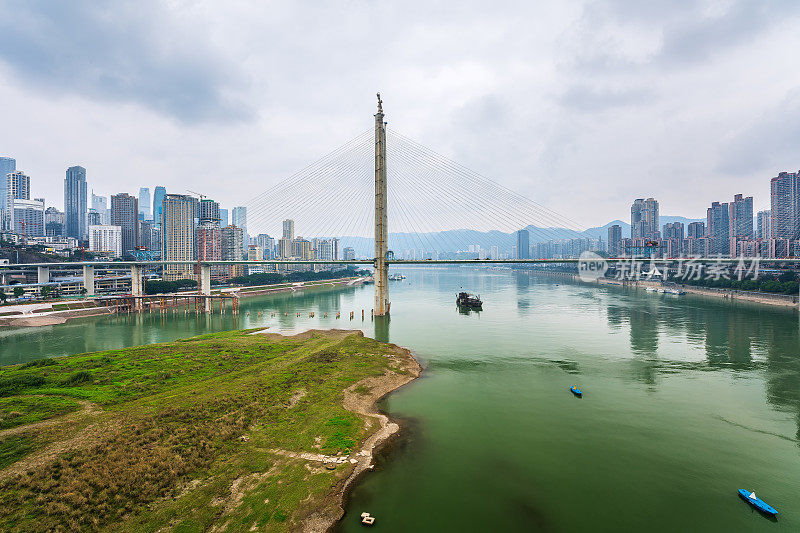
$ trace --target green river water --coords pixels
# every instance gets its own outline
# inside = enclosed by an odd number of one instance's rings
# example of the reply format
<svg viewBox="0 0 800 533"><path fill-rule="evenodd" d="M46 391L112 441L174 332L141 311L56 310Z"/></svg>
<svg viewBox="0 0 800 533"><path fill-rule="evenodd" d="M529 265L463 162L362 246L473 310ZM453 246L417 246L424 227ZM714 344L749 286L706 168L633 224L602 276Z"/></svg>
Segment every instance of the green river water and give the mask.
<svg viewBox="0 0 800 533"><path fill-rule="evenodd" d="M405 420L402 435L384 451L375 470L362 478L351 494L340 531L360 531L359 514L366 510L376 517L376 529L383 531L693 531L800 531L800 323L796 311L694 296L663 295L614 287L597 287L529 273L467 268L402 268L408 279L391 283L392 319L371 321L372 286L312 290L243 300L240 316L151 315L85 318L53 327L0 330L0 364L13 364L41 357L159 342L217 330L266 326L283 331L338 327L363 329L366 334L411 348L426 368L422 378L391 395L383 406L392 415ZM739 488L750 489L781 512L776 522L759 515L736 496ZM460 287L481 294L485 310L462 315L454 305ZM574 398L568 388L576 383L585 391L582 399ZM351 323L348 312L358 311Z"/></svg>

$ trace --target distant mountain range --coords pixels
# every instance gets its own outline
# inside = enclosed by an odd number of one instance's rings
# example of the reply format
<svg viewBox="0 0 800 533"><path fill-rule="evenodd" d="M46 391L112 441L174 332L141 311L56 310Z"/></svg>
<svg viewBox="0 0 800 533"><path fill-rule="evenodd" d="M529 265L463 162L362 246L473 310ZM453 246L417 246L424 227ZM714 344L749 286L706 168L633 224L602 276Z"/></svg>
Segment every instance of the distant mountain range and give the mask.
<svg viewBox="0 0 800 533"><path fill-rule="evenodd" d="M461 250L467 250L470 245L476 245L488 252L492 246L497 246L501 254L511 252L516 243L515 233L506 233L494 230L486 232L466 229L417 234L411 233L389 233L389 249L401 256L406 250L436 250L441 253L454 252ZM631 225L623 221L615 220L602 226L594 227L581 231L558 227L550 227L544 228L532 225L526 227L530 234L530 243L534 244L556 239L591 238L607 240L608 228L615 224L621 225L623 237L630 236ZM353 247L357 257L372 257L374 253L374 239L365 237L347 236L341 238L341 247ZM668 223L681 222L686 225L692 222L704 222L706 219L691 219L679 216L660 216L659 220L661 226Z"/></svg>
<svg viewBox="0 0 800 533"><path fill-rule="evenodd" d="M631 225L630 224L620 220L614 220L602 226L590 228L581 233L586 237L591 236L595 238L600 235L602 235L603 239L607 241L608 229L611 225L619 224L622 228L622 233L623 237L630 237L631 229ZM696 222L706 222L706 218L700 219L692 219L680 216L660 216L659 219L660 228L669 223L682 222L686 227L689 223Z"/></svg>

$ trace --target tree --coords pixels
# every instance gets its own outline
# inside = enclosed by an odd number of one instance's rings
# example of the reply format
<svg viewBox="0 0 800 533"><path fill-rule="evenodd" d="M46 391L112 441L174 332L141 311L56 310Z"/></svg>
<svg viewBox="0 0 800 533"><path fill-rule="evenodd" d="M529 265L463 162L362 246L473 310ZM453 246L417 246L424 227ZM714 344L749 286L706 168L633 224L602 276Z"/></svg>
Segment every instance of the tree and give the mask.
<svg viewBox="0 0 800 533"><path fill-rule="evenodd" d="M5 294L3 290L0 289L0 302L5 303L7 299L7 295Z"/></svg>
<svg viewBox="0 0 800 533"><path fill-rule="evenodd" d="M51 287L46 285L41 287L40 292L40 296L43 298L47 298L49 295L51 291Z"/></svg>
<svg viewBox="0 0 800 533"><path fill-rule="evenodd" d="M13 291L14 297L18 299L19 298L24 294L24 289L21 287L14 287Z"/></svg>

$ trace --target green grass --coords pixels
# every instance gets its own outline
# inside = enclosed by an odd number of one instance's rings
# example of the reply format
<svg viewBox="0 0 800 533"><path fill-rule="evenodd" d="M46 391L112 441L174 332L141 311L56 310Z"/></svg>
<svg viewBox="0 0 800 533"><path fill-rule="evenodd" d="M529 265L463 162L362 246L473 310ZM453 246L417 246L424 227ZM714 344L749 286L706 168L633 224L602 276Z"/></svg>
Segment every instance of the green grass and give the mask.
<svg viewBox="0 0 800 533"><path fill-rule="evenodd" d="M0 468L4 468L9 465L28 454L33 448L33 442L28 436L10 436L0 440Z"/></svg>
<svg viewBox="0 0 800 533"><path fill-rule="evenodd" d="M384 353L402 354L398 348L363 337L360 333L317 333L306 339L248 334L247 330L209 334L170 343L72 356L0 369L0 429L56 416L78 408L77 400L87 400L101 406L107 429L97 441L62 455L19 476L0 481L0 530L96 529L138 531L158 531L167 526L174 531L203 531L217 525L232 531L246 531L254 526L282 532L298 527L298 518L316 501L326 496L351 468L349 462L332 470L310 468L306 461L269 453L270 448L328 454L348 453L367 436L362 418L342 408L342 390L366 377L380 375L391 368ZM32 430L26 430L25 437L7 437L1 446L6 467L32 451ZM289 408L289 399L301 388L306 396Z"/></svg>
<svg viewBox="0 0 800 533"><path fill-rule="evenodd" d="M79 405L74 399L56 396L17 396L19 397L0 398L0 430L28 424L70 412L78 409Z"/></svg>

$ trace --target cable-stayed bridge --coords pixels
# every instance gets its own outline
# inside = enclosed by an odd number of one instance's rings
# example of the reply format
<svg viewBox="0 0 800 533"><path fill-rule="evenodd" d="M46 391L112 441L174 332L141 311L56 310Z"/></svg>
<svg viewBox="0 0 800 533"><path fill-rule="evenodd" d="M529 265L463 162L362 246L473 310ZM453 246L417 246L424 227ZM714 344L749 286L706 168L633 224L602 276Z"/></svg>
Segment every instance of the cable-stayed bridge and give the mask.
<svg viewBox="0 0 800 533"><path fill-rule="evenodd" d="M86 262L0 265L0 271L37 269L39 283L48 282L51 269L82 267L84 288L89 296L95 293L94 269L104 267L129 268L131 273L131 292L134 297L143 295L144 269L169 265L195 265L199 295L211 295L211 269L215 266L240 264L285 266L310 265L371 265L375 272L375 316L389 313L388 271L391 265L411 264L550 263L577 263L579 259L528 258L528 242L520 243L520 253L508 249L517 230L526 229L535 241L557 240L564 237L564 231L580 234L586 229L572 220L443 156L387 127L379 94L378 109L374 117L374 127L358 135L335 150L246 202L248 234L273 233L287 220L293 220L291 235L283 234L285 240L295 239L294 229L307 240L314 238L339 238L342 246L359 249L358 259L298 259L292 252L289 243L282 243L279 258L266 260L205 261L96 261ZM488 235L498 244L489 257L461 258L457 253L475 246L474 235ZM736 258L692 259L703 262L735 262ZM624 257L606 261L652 261L649 257L636 258ZM769 260L795 264L800 259Z"/></svg>

